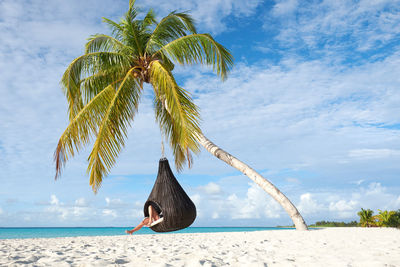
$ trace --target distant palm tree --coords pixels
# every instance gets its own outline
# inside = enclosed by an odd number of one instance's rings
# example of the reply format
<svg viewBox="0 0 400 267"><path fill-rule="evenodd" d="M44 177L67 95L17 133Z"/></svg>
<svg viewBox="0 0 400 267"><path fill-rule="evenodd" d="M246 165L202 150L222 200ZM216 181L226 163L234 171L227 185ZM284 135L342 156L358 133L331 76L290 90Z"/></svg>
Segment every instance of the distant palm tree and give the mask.
<svg viewBox="0 0 400 267"><path fill-rule="evenodd" d="M128 128L133 120L137 110L144 83L148 83L153 87L155 116L162 133L168 140L174 154L176 169L181 170L186 162L191 163L191 153L198 153L201 145L214 155L244 173L259 185L283 206L295 224L297 229L306 230L307 226L297 209L283 193L251 168L215 145L204 136L199 126L200 118L198 108L193 102L188 92L178 85L172 73L175 63L184 65L197 63L211 65L221 78L225 79L233 63L233 58L229 51L213 39L211 35L198 33L189 14L173 12L157 22L153 12L149 11L143 19L137 19L138 11L134 7L134 0L130 0L129 9L124 18L118 23L107 19L103 19L112 28L112 36L98 34L91 37L86 45L85 54L73 60L63 75L61 83L69 105L69 125L61 136L55 152L56 172L56 180L61 173L62 168L66 161L76 153L95 136L95 141L88 160L88 171L92 188L96 192L114 164L118 155L125 143Z"/></svg>
<svg viewBox="0 0 400 267"><path fill-rule="evenodd" d="M391 227L395 227L400 228L400 209L396 211L393 211L393 215L391 216L390 217L389 222L389 226Z"/></svg>
<svg viewBox="0 0 400 267"><path fill-rule="evenodd" d="M375 226L375 222L373 216L373 211L369 209L365 210L362 208L361 207L361 211L357 213L360 218L360 225L363 227L368 227Z"/></svg>
<svg viewBox="0 0 400 267"><path fill-rule="evenodd" d="M397 213L394 211L386 211L388 210L382 211L383 210L378 210L379 212L379 214L374 216L377 222L377 226L384 227L389 227L391 223L391 217L395 215Z"/></svg>

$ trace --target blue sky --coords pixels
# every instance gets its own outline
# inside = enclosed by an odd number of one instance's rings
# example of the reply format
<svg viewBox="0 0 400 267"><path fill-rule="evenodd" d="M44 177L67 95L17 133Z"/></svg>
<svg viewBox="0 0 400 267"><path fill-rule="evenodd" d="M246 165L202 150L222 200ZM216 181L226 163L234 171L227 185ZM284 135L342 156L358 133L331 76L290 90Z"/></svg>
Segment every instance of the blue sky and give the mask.
<svg viewBox="0 0 400 267"><path fill-rule="evenodd" d="M319 220L355 220L359 208L400 209L400 89L400 1L295 1L244 1L224 0L182 1L137 0L137 4L145 10L153 7L160 17L176 9L180 11L189 10L196 20L200 32L210 32L234 54L235 64L227 81L222 82L205 66L177 67L175 73L181 85L190 92L201 110L203 131L211 140L261 173L286 194L299 209L309 224ZM59 137L67 125L66 102L59 85L64 70L73 59L82 54L86 39L93 33L110 33L101 22L102 16L116 20L127 10L128 1L76 1L19 1L3 0L0 4L0 190L0 227L16 226L132 226L140 221L143 205L153 185L160 155L160 135L154 120L149 86L143 99L125 147L109 177L105 179L97 196L92 193L86 172L89 147L68 163L60 180L54 181L53 153ZM246 177L202 150L191 169L186 169L176 177L197 205L198 217L194 226L270 226L291 224L290 219L274 200L256 186Z"/></svg>

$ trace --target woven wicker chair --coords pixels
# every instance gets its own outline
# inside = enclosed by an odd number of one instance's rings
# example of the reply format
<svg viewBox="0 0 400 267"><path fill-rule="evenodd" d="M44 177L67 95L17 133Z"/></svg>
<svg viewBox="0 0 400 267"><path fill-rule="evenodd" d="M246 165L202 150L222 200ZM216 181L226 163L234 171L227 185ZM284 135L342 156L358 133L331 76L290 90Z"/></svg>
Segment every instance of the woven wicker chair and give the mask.
<svg viewBox="0 0 400 267"><path fill-rule="evenodd" d="M191 225L194 221L196 217L196 208L194 204L177 181L172 172L167 159L162 157L159 162L158 175L152 190L144 206L144 213L145 217L149 216L148 211L148 206L152 205L159 215L162 211L163 221L151 227L152 230L156 232L168 232L183 229Z"/></svg>

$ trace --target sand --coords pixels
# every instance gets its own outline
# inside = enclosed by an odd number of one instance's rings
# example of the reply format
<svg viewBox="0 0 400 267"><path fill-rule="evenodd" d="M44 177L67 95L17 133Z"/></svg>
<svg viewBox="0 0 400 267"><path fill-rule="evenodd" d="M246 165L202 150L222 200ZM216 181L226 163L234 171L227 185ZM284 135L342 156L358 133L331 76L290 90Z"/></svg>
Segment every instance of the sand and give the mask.
<svg viewBox="0 0 400 267"><path fill-rule="evenodd" d="M400 230L384 228L328 228L303 232L291 230L283 230L248 232L223 233L180 234L117 236L101 237L85 237L0 240L0 266L134 266L324 266L400 266Z"/></svg>

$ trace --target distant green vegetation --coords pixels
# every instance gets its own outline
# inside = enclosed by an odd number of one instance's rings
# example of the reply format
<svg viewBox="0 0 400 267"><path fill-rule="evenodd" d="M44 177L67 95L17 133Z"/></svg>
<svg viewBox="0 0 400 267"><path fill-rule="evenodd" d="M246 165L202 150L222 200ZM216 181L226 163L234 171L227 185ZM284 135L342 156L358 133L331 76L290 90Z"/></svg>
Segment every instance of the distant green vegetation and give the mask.
<svg viewBox="0 0 400 267"><path fill-rule="evenodd" d="M308 226L311 227L354 227L358 226L358 222L357 221L345 222L326 221L319 221L314 224Z"/></svg>
<svg viewBox="0 0 400 267"><path fill-rule="evenodd" d="M378 209L378 214L373 216L374 212L372 210L368 209L366 209L366 210L362 208L360 212L357 213L360 218L360 222L359 225L363 227L395 227L400 228L400 209L396 211L389 211L385 210L383 211Z"/></svg>
<svg viewBox="0 0 400 267"><path fill-rule="evenodd" d="M389 211L385 210L383 211L378 209L378 214L374 216L374 211L367 209L362 209L357 213L360 218L359 222L355 221L347 222L323 221L319 221L314 224L309 225L309 227L355 227L359 226L364 227L393 227L400 228L400 209L396 211Z"/></svg>

